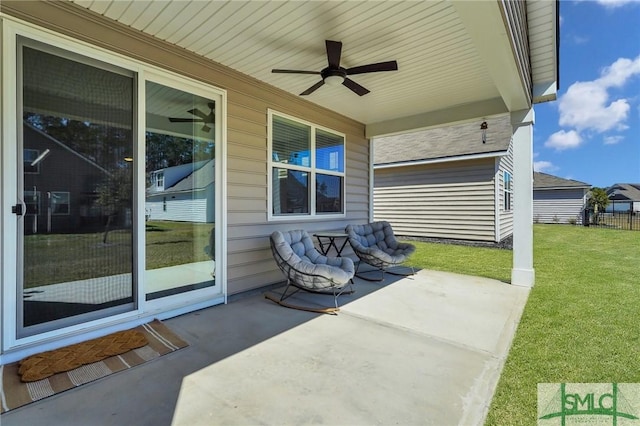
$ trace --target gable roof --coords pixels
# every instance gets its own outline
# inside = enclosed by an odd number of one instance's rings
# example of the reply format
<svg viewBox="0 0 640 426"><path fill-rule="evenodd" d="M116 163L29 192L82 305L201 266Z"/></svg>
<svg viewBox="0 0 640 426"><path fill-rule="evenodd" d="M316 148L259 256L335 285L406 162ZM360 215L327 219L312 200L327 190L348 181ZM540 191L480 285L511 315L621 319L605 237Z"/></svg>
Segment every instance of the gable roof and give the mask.
<svg viewBox="0 0 640 426"><path fill-rule="evenodd" d="M640 201L640 184L637 183L633 184L616 183L607 189L606 192L609 198L614 198L614 196L616 200L621 200Z"/></svg>
<svg viewBox="0 0 640 426"><path fill-rule="evenodd" d="M472 122L436 128L432 128L416 132L377 138L373 139L375 166L404 166L430 160L436 160L449 161L465 159L460 157L475 156L501 156L507 154L512 135L512 129L510 121L510 115L506 114L500 116L477 120ZM482 143L482 133L480 127L483 121L487 121L486 143Z"/></svg>
<svg viewBox="0 0 640 426"><path fill-rule="evenodd" d="M106 174L111 175L112 173L108 170L98 164L91 159L87 157L75 150L71 148L61 141L48 134L44 131L34 126L25 120L23 120L23 124L25 129L30 130L43 137L47 141L53 144L70 153L99 170Z"/></svg>
<svg viewBox="0 0 640 426"><path fill-rule="evenodd" d="M194 167L193 171L170 187L165 190L147 194L150 195L154 195L170 193L190 192L204 189L210 185L213 184L215 176L215 158L208 161L201 161L197 163L193 163Z"/></svg>
<svg viewBox="0 0 640 426"><path fill-rule="evenodd" d="M539 172L534 172L533 189L554 189L577 188L590 188L591 184L575 180L562 178L548 174Z"/></svg>

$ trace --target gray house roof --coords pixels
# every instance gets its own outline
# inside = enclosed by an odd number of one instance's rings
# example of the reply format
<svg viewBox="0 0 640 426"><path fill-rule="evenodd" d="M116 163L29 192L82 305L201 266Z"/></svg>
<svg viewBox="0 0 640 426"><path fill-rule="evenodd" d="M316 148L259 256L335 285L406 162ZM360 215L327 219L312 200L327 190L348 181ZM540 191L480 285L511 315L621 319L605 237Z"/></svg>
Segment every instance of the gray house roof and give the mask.
<svg viewBox="0 0 640 426"><path fill-rule="evenodd" d="M580 188L590 188L591 184L583 182L570 179L566 179L555 176L549 174L538 172L534 172L533 189L557 189Z"/></svg>
<svg viewBox="0 0 640 426"><path fill-rule="evenodd" d="M510 116L506 114L466 123L392 136L373 138L374 154L374 165L408 165L412 163L428 160L443 159L459 160L459 157L476 155L497 156L506 154L512 137L512 129L510 121ZM480 126L483 121L487 121L486 143L482 143L482 133Z"/></svg>
<svg viewBox="0 0 640 426"><path fill-rule="evenodd" d="M151 192L153 193L147 192L147 196L154 196L162 194L173 193L190 192L204 189L213 183L215 178L215 159L193 163L195 170L177 182L172 186L167 188L163 191Z"/></svg>
<svg viewBox="0 0 640 426"><path fill-rule="evenodd" d="M640 202L640 184L631 184L617 183L608 188L606 191L610 199L636 201Z"/></svg>

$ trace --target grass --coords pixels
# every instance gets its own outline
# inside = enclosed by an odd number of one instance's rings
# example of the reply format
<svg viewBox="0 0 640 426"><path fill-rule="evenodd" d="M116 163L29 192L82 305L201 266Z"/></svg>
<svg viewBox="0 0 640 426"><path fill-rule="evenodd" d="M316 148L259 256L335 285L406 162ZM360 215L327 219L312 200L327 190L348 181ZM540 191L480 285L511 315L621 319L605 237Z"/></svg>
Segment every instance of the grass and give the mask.
<svg viewBox="0 0 640 426"><path fill-rule="evenodd" d="M133 251L132 246L132 235L130 230L116 230L109 232L107 244L103 244L103 233L71 234L38 234L25 236L25 258L24 262L25 288L84 279L101 276L106 276L131 272ZM210 260L204 249L209 243L209 234L213 224L205 224L181 222L158 222L147 222L146 236L146 268L151 269L194 262Z"/></svg>
<svg viewBox="0 0 640 426"><path fill-rule="evenodd" d="M534 266L536 270L536 283L531 292L493 400L486 425L525 425L537 423L537 383L584 382L640 382L640 371L637 367L640 350L640 323L636 316L640 298L638 261L640 257L640 243L637 233L616 230L566 226L536 225L534 229Z"/></svg>
<svg viewBox="0 0 640 426"><path fill-rule="evenodd" d="M213 224L204 223L149 221L146 228L146 268L150 269L208 260L210 259L204 250L209 243L209 235Z"/></svg>
<svg viewBox="0 0 640 426"><path fill-rule="evenodd" d="M512 263L512 251L493 248L476 247L446 244L411 241L416 247L416 252L411 258L410 263L413 267L446 271L495 279L510 283Z"/></svg>
<svg viewBox="0 0 640 426"><path fill-rule="evenodd" d="M640 321L636 320L640 300L640 241L636 232L563 225L534 225L534 264L537 282L531 292L504 368L485 425L537 425L537 383L640 382L640 371L637 367L640 354ZM420 243L413 262L416 266L487 277L505 281L510 279L511 251Z"/></svg>

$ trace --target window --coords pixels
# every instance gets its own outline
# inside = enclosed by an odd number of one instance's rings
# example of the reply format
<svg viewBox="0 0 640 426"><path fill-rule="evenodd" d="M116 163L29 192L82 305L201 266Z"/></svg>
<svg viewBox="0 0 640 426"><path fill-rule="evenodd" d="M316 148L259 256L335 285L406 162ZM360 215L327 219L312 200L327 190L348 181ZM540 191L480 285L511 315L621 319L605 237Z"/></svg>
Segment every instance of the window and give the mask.
<svg viewBox="0 0 640 426"><path fill-rule="evenodd" d="M24 191L24 202L26 206L26 215L34 215L36 216L40 214L40 191Z"/></svg>
<svg viewBox="0 0 640 426"><path fill-rule="evenodd" d="M505 171L503 177L504 175L504 198L503 196L504 201L503 210L506 211L510 211L512 208L512 197L513 193L512 184L512 177L509 172Z"/></svg>
<svg viewBox="0 0 640 426"><path fill-rule="evenodd" d="M23 167L24 173L29 174L35 174L39 173L39 161L36 161L40 155L39 150L35 149L23 149Z"/></svg>
<svg viewBox="0 0 640 426"><path fill-rule="evenodd" d="M344 135L289 117L269 111L270 133L270 162L271 184L270 192L271 198L271 217L288 217L295 215L317 216L331 214L344 214L344 206L345 158L344 160L345 142Z"/></svg>
<svg viewBox="0 0 640 426"><path fill-rule="evenodd" d="M70 192L51 192L51 199L50 199L52 215L70 215Z"/></svg>
<svg viewBox="0 0 640 426"><path fill-rule="evenodd" d="M162 172L158 172L156 175L156 188L159 190L163 190L164 188L164 173Z"/></svg>

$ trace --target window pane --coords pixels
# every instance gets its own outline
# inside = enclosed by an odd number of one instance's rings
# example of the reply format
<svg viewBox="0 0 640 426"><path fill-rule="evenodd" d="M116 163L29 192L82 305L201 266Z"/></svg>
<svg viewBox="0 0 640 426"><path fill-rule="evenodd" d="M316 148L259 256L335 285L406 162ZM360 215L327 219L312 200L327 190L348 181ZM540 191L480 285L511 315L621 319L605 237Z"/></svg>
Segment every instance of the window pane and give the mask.
<svg viewBox="0 0 640 426"><path fill-rule="evenodd" d="M24 173L39 173L39 162L36 161L40 154L39 150L31 149L23 149L23 159L24 163L23 167Z"/></svg>
<svg viewBox="0 0 640 426"><path fill-rule="evenodd" d="M344 172L344 137L337 135L318 129L316 132L316 168L321 169L339 172Z"/></svg>
<svg viewBox="0 0 640 426"><path fill-rule="evenodd" d="M216 231L215 220L215 152L216 100L149 81L145 83L146 91L146 189L145 205L146 225L145 239L146 253L145 285L146 300L154 300L207 288L213 289L216 285L215 240Z"/></svg>
<svg viewBox="0 0 640 426"><path fill-rule="evenodd" d="M316 174L316 212L321 213L339 213L343 212L343 178L339 176L335 176Z"/></svg>
<svg viewBox="0 0 640 426"><path fill-rule="evenodd" d="M69 192L51 192L50 195L51 197L50 202L53 215L68 215L70 211L70 196Z"/></svg>
<svg viewBox="0 0 640 426"><path fill-rule="evenodd" d="M292 214L309 214L309 174L304 172L279 168L273 168L272 181L272 195L273 215Z"/></svg>
<svg viewBox="0 0 640 426"><path fill-rule="evenodd" d="M273 116L272 141L272 161L277 162L307 167L311 167L310 154L310 139L311 131L309 126L299 123L277 116Z"/></svg>

